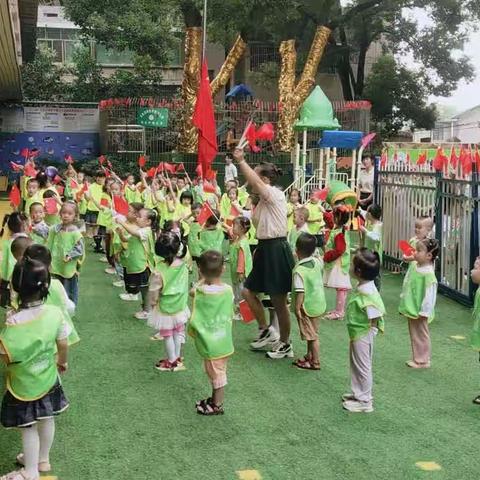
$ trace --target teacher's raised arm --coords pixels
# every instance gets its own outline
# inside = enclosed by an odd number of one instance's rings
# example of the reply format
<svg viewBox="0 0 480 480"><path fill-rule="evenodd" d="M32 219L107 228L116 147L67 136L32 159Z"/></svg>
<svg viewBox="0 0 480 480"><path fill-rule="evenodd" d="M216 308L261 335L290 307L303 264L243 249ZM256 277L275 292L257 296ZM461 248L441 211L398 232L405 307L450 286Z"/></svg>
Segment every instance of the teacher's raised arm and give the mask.
<svg viewBox="0 0 480 480"><path fill-rule="evenodd" d="M245 160L244 153L243 149L236 148L234 152L233 156L247 182L250 186L254 192L263 197L268 196L268 190L267 186L270 182L266 183L257 172L256 169L252 169Z"/></svg>

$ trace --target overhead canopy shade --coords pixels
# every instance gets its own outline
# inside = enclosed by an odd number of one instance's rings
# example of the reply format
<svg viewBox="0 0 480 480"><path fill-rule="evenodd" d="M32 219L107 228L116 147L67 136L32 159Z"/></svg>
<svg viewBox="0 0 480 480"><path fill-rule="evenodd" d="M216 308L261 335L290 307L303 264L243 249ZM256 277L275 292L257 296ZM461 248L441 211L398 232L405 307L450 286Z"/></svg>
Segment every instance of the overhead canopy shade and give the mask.
<svg viewBox="0 0 480 480"><path fill-rule="evenodd" d="M321 138L317 144L320 148L341 148L353 150L358 148L360 145L363 137L363 133L358 131L324 131Z"/></svg>

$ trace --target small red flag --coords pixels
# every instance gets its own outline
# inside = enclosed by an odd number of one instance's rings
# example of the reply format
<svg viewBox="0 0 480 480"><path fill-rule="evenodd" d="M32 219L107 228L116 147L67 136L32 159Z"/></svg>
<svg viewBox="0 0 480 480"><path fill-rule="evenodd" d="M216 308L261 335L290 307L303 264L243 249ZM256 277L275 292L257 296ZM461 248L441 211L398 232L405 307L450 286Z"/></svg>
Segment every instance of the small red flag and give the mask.
<svg viewBox="0 0 480 480"><path fill-rule="evenodd" d="M56 214L58 210L58 205L56 199L52 197L48 198L45 198L44 201L45 210L47 214L52 215Z"/></svg>
<svg viewBox="0 0 480 480"><path fill-rule="evenodd" d="M248 303L244 300L243 300L239 302L239 310L242 317L243 322L245 323L249 323L255 320L255 316L251 309L250 308Z"/></svg>
<svg viewBox="0 0 480 480"><path fill-rule="evenodd" d="M152 167L146 172L147 176L147 177L151 178L155 177L155 176L157 172L157 168L159 167Z"/></svg>
<svg viewBox="0 0 480 480"><path fill-rule="evenodd" d="M105 207L109 207L110 205L110 204L107 198L102 198L100 202L100 206Z"/></svg>
<svg viewBox="0 0 480 480"><path fill-rule="evenodd" d="M176 173L176 169L175 165L165 162L164 161L163 166L165 171L172 174Z"/></svg>
<svg viewBox="0 0 480 480"><path fill-rule="evenodd" d="M398 243L399 248L404 255L407 256L412 256L415 252L415 248L410 245L408 241L404 240L400 240Z"/></svg>
<svg viewBox="0 0 480 480"><path fill-rule="evenodd" d="M138 159L138 164L141 169L144 168L144 167L146 163L146 157L143 155L141 155Z"/></svg>
<svg viewBox="0 0 480 480"><path fill-rule="evenodd" d="M417 165L422 165L426 164L427 160L427 154L428 153L424 152L420 154L418 158Z"/></svg>
<svg viewBox="0 0 480 480"><path fill-rule="evenodd" d="M216 189L215 186L208 181L204 181L203 186L203 191L206 193L216 193Z"/></svg>
<svg viewBox="0 0 480 480"><path fill-rule="evenodd" d="M99 160L99 164L102 165L107 161L105 160L107 160L105 155L100 155L99 159L97 160Z"/></svg>
<svg viewBox="0 0 480 480"><path fill-rule="evenodd" d="M257 153L261 150L260 149L256 144L257 139L255 123L251 122L250 122L247 127L244 133L245 137L248 142L249 147L252 152Z"/></svg>
<svg viewBox="0 0 480 480"><path fill-rule="evenodd" d="M264 123L256 132L256 139L262 141L273 141L275 134L274 127L272 123Z"/></svg>
<svg viewBox="0 0 480 480"><path fill-rule="evenodd" d="M26 159L28 159L30 155L30 152L28 148L23 148L22 150L21 148L20 155Z"/></svg>
<svg viewBox="0 0 480 480"><path fill-rule="evenodd" d="M113 196L113 207L116 212L121 215L126 216L128 215L129 207L128 203L123 197L119 196Z"/></svg>
<svg viewBox="0 0 480 480"><path fill-rule="evenodd" d="M75 189L78 188L78 184L76 180L72 178L70 180L70 187L71 189Z"/></svg>
<svg viewBox="0 0 480 480"><path fill-rule="evenodd" d="M319 200L320 201L324 201L327 199L328 193L329 192L328 188L325 188L321 190L317 190L313 195L314 198Z"/></svg>
<svg viewBox="0 0 480 480"><path fill-rule="evenodd" d="M451 152L450 158L450 162L451 166L455 169L457 167L458 163L458 158L454 147L452 147Z"/></svg>
<svg viewBox="0 0 480 480"><path fill-rule="evenodd" d="M197 219L198 223L203 226L210 217L213 216L213 212L211 208L208 203L209 202L205 202L203 206Z"/></svg>
<svg viewBox="0 0 480 480"><path fill-rule="evenodd" d="M14 183L9 193L9 199L12 204L16 207L20 206L21 200L21 194L19 189L16 183Z"/></svg>
<svg viewBox="0 0 480 480"><path fill-rule="evenodd" d="M448 164L448 158L444 155L443 150L440 146L437 150L437 152L432 164L433 168L437 171L442 171L447 164Z"/></svg>
<svg viewBox="0 0 480 480"><path fill-rule="evenodd" d="M71 154L66 154L64 158L66 163L69 164L73 164L74 160Z"/></svg>
<svg viewBox="0 0 480 480"><path fill-rule="evenodd" d="M10 166L11 166L13 171L16 172L22 171L23 169L22 165L18 164L14 162L10 162Z"/></svg>
<svg viewBox="0 0 480 480"><path fill-rule="evenodd" d="M37 173L36 169L34 167L31 163L27 163L25 166L24 170L24 174L29 177L36 177Z"/></svg>
<svg viewBox="0 0 480 480"><path fill-rule="evenodd" d="M202 167L202 171L205 173L210 170L211 164L216 156L218 151L216 130L214 110L209 78L208 73L208 67L206 59L202 63L200 85L192 121L199 131L198 150L198 162Z"/></svg>
<svg viewBox="0 0 480 480"><path fill-rule="evenodd" d="M176 166L176 172L186 171L185 170L185 168L183 163L181 163Z"/></svg>

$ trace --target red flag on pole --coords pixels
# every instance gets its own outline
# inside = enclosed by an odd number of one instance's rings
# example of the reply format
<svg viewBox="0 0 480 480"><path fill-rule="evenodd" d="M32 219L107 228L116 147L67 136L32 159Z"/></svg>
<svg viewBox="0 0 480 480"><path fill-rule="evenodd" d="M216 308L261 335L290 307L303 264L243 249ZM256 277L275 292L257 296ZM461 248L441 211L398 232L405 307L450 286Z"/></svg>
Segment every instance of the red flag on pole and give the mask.
<svg viewBox="0 0 480 480"><path fill-rule="evenodd" d="M11 166L14 172L18 172L23 170L23 166L14 162L10 162L10 166Z"/></svg>
<svg viewBox="0 0 480 480"><path fill-rule="evenodd" d="M209 202L205 202L202 208L198 217L197 218L198 223L202 226L204 225L209 218L213 216L213 212L211 208L208 203Z"/></svg>
<svg viewBox="0 0 480 480"><path fill-rule="evenodd" d="M34 167L31 163L27 163L25 166L24 170L24 174L29 177L36 177L37 173L37 172Z"/></svg>
<svg viewBox="0 0 480 480"><path fill-rule="evenodd" d="M144 155L141 155L138 159L138 164L141 169L145 166L146 162L146 159Z"/></svg>
<svg viewBox="0 0 480 480"><path fill-rule="evenodd" d="M203 175L206 175L209 170L218 150L217 145L215 120L213 103L208 72L208 67L206 58L202 65L200 86L193 116L192 121L199 131L198 152L198 164L202 166Z"/></svg>
<svg viewBox="0 0 480 480"><path fill-rule="evenodd" d="M64 158L66 163L69 164L73 164L74 160L71 154L66 154Z"/></svg>
<svg viewBox="0 0 480 480"><path fill-rule="evenodd" d="M44 204L46 213L50 215L54 215L57 214L58 210L58 205L56 199L52 197L48 198L44 198Z"/></svg>
<svg viewBox="0 0 480 480"><path fill-rule="evenodd" d="M458 163L458 158L454 147L452 147L451 152L450 158L450 162L451 166L455 169L457 167Z"/></svg>
<svg viewBox="0 0 480 480"><path fill-rule="evenodd" d="M9 191L9 199L12 204L16 207L20 206L21 200L21 196L20 191L16 183L12 186L10 193Z"/></svg>
<svg viewBox="0 0 480 480"><path fill-rule="evenodd" d="M128 203L123 197L119 196L113 196L113 207L116 212L121 215L126 216L128 215L129 207Z"/></svg>

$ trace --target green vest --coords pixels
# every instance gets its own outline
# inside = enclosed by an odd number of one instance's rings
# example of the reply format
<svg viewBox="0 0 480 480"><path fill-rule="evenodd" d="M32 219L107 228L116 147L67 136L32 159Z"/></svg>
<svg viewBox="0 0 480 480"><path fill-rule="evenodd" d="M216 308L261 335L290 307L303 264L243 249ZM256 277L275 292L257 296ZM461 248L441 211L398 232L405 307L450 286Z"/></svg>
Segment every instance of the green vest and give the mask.
<svg viewBox="0 0 480 480"><path fill-rule="evenodd" d="M59 214L45 214L45 215L44 219L46 224L50 227L57 225L61 223L61 220Z"/></svg>
<svg viewBox="0 0 480 480"><path fill-rule="evenodd" d="M0 339L8 356L7 373L6 381L9 392L16 398L22 401L32 401L42 398L57 383L58 375L55 356L56 352L56 338L64 318L60 309L50 305L44 305L39 308L39 314L34 320L21 324L6 326L0 335Z"/></svg>
<svg viewBox="0 0 480 480"><path fill-rule="evenodd" d="M326 311L326 302L323 281L323 271L321 262L317 258L313 258L306 262L297 264L293 271L293 277L296 274L300 275L304 284L304 300L303 307L308 317L313 318L321 316ZM295 288L292 288L292 308L295 309L296 305L296 295Z"/></svg>
<svg viewBox="0 0 480 480"><path fill-rule="evenodd" d="M27 217L30 217L30 209L31 205L35 203L39 203L43 205L43 199L39 193L40 192L38 192L31 197L27 197L25 200L24 211Z"/></svg>
<svg viewBox="0 0 480 480"><path fill-rule="evenodd" d="M245 277L248 277L252 269L252 257L249 245L247 238L243 238L238 242L234 242L230 244L229 252L230 264L230 269L232 284L238 284L238 275L237 270L238 264L239 250L242 250L244 254L245 264Z"/></svg>
<svg viewBox="0 0 480 480"><path fill-rule="evenodd" d="M183 218L188 217L191 213L191 206L189 205L185 206L180 203L178 203L175 210L174 215L174 220L179 222L180 218ZM182 221L181 224L184 232L184 236L188 236L190 232L190 225L187 221Z"/></svg>
<svg viewBox="0 0 480 480"><path fill-rule="evenodd" d="M110 255L113 256L117 255L121 253L123 248L121 239L117 231L113 229L112 241L111 239L110 248Z"/></svg>
<svg viewBox="0 0 480 480"><path fill-rule="evenodd" d="M135 188L132 189L129 185L126 185L124 191L125 200L130 204L131 203L137 202L141 202L142 200L140 192Z"/></svg>
<svg viewBox="0 0 480 480"><path fill-rule="evenodd" d="M402 315L412 319L418 319L427 288L433 284L437 284L437 280L435 275L433 272L423 273L418 272L417 262L412 262L412 266L407 273L404 280L402 291L400 299L399 311ZM434 318L434 313L432 313L431 317L428 318L428 323L432 322Z"/></svg>
<svg viewBox="0 0 480 480"><path fill-rule="evenodd" d="M83 241L83 237L80 230L68 231L56 231L56 228L51 228L49 234L47 241L47 246L51 252L52 256L51 273L67 279L71 278L79 272L80 267L84 260L84 256L72 259L66 262L64 260L67 255L79 241Z"/></svg>
<svg viewBox="0 0 480 480"><path fill-rule="evenodd" d="M471 337L471 345L475 350L480 351L480 288L477 289L475 296L474 306L473 311L473 316L474 320L473 329Z"/></svg>
<svg viewBox="0 0 480 480"><path fill-rule="evenodd" d="M222 253L223 249L224 234L221 229L215 228L217 229L209 230L203 229L200 233L199 237L200 239L200 245L201 253L204 253L206 251L213 250Z"/></svg>
<svg viewBox="0 0 480 480"><path fill-rule="evenodd" d="M47 240L48 239L46 239L38 234L33 230L29 233L29 236L32 240L34 244L45 245Z"/></svg>
<svg viewBox="0 0 480 480"><path fill-rule="evenodd" d="M158 308L160 312L168 315L172 315L183 311L187 308L189 296L189 274L186 262L182 262L182 264L177 266L171 266L164 262L157 264L156 272L160 274L163 284L159 299Z"/></svg>
<svg viewBox="0 0 480 480"><path fill-rule="evenodd" d="M124 267L125 267L128 274L141 273L148 269L153 270L155 266L154 253L154 243L153 236L150 232L146 241L144 242L138 237L134 235L131 235L128 240L128 247L122 258Z"/></svg>
<svg viewBox="0 0 480 480"><path fill-rule="evenodd" d="M221 198L220 203L220 214L222 219L225 219L230 217L231 205L231 201L227 193L224 193Z"/></svg>
<svg viewBox="0 0 480 480"><path fill-rule="evenodd" d="M103 186L95 182L89 186L89 192L91 196L95 199L98 204L100 204L103 193ZM87 209L93 212L99 212L99 209L93 201L94 200L90 200L87 205Z"/></svg>
<svg viewBox="0 0 480 480"><path fill-rule="evenodd" d="M82 183L83 184L78 184L78 188L74 189L73 188L74 198L77 202L78 207L80 215L84 215L86 213L87 209L87 201L84 194L79 195L78 196L79 192L83 192L84 184Z"/></svg>
<svg viewBox="0 0 480 480"><path fill-rule="evenodd" d="M290 247L293 253L295 253L296 249L296 243L301 233L305 233L305 232L297 230L298 229L294 226L289 232L287 238Z"/></svg>
<svg viewBox="0 0 480 480"><path fill-rule="evenodd" d="M256 229L253 224L254 223L251 223L251 227L247 234L249 245L258 245L258 240L256 236Z"/></svg>
<svg viewBox="0 0 480 480"><path fill-rule="evenodd" d="M0 266L0 275L1 279L10 282L16 262L16 261L11 252L11 245L13 241L12 239L7 239L3 241L2 248L2 256Z"/></svg>
<svg viewBox="0 0 480 480"><path fill-rule="evenodd" d="M308 221L308 225L309 233L314 234L312 235L317 235L325 225L323 218L323 214L320 208L320 204L307 203L305 206L309 213ZM313 221L315 223L310 223Z"/></svg>
<svg viewBox="0 0 480 480"><path fill-rule="evenodd" d="M346 249L344 253L341 257L341 265L343 273L348 274L350 269L350 238L349 231L345 231L344 234L346 245ZM332 229L330 233L328 240L326 244L325 251L333 250L335 246L334 240L336 235L342 233L342 229ZM333 267L335 262L330 262L325 264L325 270L331 270Z"/></svg>
<svg viewBox="0 0 480 480"><path fill-rule="evenodd" d="M71 332L68 338L68 345L70 346L75 344L79 342L80 338L76 330L72 320L65 303L65 299L66 293L62 283L57 278L53 278L52 277L48 295L45 301L45 305L52 305L57 307L61 309L66 321L70 327Z"/></svg>
<svg viewBox="0 0 480 480"><path fill-rule="evenodd" d="M357 340L368 334L371 325L366 310L369 307L373 307L380 311L382 315L378 320L378 326L379 331L384 332L384 321L383 317L386 313L384 304L378 292L371 294L364 294L356 290L351 295L346 310L346 315L347 329L351 340Z"/></svg>
<svg viewBox="0 0 480 480"><path fill-rule="evenodd" d="M198 258L201 254L200 238L199 235L202 230L202 226L197 222L190 223L190 232L188 238L188 248L191 255Z"/></svg>
<svg viewBox="0 0 480 480"><path fill-rule="evenodd" d="M383 253L383 240L382 242L383 234L383 229L382 225L377 226L375 225L369 225L366 227L369 232L376 230L380 233L380 241L375 241L371 239L365 234L365 247L372 251L377 252L380 258L380 263L382 263Z"/></svg>
<svg viewBox="0 0 480 480"><path fill-rule="evenodd" d="M189 334L194 338L197 350L201 357L211 360L222 358L232 355L234 351L232 332L232 323L234 298L232 288L225 284L225 291L218 293L206 293L197 287L195 291L193 302L193 310L188 329Z"/></svg>
<svg viewBox="0 0 480 480"><path fill-rule="evenodd" d="M111 229L113 220L112 217L112 200L110 195L104 192L101 197L101 201L105 200L109 203L107 207L102 207L98 213L97 224L98 226L102 226L108 228L106 229Z"/></svg>

